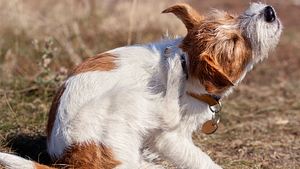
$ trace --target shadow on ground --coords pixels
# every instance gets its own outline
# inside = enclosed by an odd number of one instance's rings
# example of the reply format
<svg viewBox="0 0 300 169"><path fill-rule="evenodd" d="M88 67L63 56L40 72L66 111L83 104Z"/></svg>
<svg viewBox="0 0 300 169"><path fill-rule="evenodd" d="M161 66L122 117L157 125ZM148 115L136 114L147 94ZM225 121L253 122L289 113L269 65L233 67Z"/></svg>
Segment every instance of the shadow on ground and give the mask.
<svg viewBox="0 0 300 169"><path fill-rule="evenodd" d="M31 160L44 164L50 164L51 162L50 156L48 155L47 150L46 141L46 137L41 135L33 136L28 135L24 134L21 134L17 135L12 135L7 138L6 142L8 143L7 146L8 147L14 152L18 155Z"/></svg>

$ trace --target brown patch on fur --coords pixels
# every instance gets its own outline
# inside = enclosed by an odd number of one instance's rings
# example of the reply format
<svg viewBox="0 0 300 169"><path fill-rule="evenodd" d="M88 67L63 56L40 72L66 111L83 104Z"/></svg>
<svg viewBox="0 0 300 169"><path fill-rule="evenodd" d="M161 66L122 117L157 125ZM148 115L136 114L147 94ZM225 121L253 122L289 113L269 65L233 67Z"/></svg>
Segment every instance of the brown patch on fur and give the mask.
<svg viewBox="0 0 300 169"><path fill-rule="evenodd" d="M55 168L44 165L38 164L39 163L34 163L34 165L35 169L57 169Z"/></svg>
<svg viewBox="0 0 300 169"><path fill-rule="evenodd" d="M116 56L113 55L108 53L104 53L91 57L87 59L82 63L75 67L71 73L71 75L75 75L81 73L92 71L109 71L114 69L117 68L117 65L115 64Z"/></svg>
<svg viewBox="0 0 300 169"><path fill-rule="evenodd" d="M62 95L64 92L65 88L64 83L58 90L56 93L55 97L53 99L52 103L48 116L48 121L46 129L47 137L49 139L51 135L52 130L55 120L58 108L60 103L60 99Z"/></svg>
<svg viewBox="0 0 300 169"><path fill-rule="evenodd" d="M65 166L65 168L88 169L112 169L121 163L119 161L115 160L112 150L108 148L101 144L100 145L95 143L85 143L83 144L75 144L66 149L65 152L60 160L58 160L56 164L59 165Z"/></svg>
<svg viewBox="0 0 300 169"><path fill-rule="evenodd" d="M193 10L187 10L182 7L180 8L176 7L177 10L167 10L172 12L181 19L186 26L188 30L186 37L183 40L180 48L188 54L189 60L189 69L188 71L191 78L198 80L202 83L208 92L216 94L221 93L229 87L240 78L247 64L251 59L251 47L248 41L245 40L240 30L236 25L237 21L236 17L230 15L224 12L215 11L212 16L205 18L198 18L199 14ZM190 18L188 23L186 18ZM194 18L198 19L196 22ZM230 27L232 28L225 28Z"/></svg>
<svg viewBox="0 0 300 169"><path fill-rule="evenodd" d="M96 56L92 57L89 58L79 65L73 69L71 75L74 75L90 71L108 71L116 68L117 67L115 63L113 62L117 59L114 55L107 53L103 53ZM52 103L49 113L47 127L46 131L47 133L47 137L50 138L55 119L56 118L57 110L59 106L60 102L60 98L65 90L65 86L61 86L63 87L60 87L53 100Z"/></svg>

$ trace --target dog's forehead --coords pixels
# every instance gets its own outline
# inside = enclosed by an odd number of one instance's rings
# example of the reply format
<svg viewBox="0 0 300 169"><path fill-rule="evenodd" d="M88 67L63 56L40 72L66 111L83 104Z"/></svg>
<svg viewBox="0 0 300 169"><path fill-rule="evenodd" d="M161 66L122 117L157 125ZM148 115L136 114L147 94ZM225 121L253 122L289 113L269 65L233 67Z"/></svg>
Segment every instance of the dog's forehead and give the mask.
<svg viewBox="0 0 300 169"><path fill-rule="evenodd" d="M251 3L249 8L245 11L245 14L249 15L258 14L268 5L261 3Z"/></svg>

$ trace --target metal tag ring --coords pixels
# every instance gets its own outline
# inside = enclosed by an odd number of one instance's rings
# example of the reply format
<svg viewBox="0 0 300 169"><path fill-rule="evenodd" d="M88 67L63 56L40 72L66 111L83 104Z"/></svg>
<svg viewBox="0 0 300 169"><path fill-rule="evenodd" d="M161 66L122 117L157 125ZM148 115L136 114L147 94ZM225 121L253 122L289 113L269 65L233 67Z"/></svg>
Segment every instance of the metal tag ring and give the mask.
<svg viewBox="0 0 300 169"><path fill-rule="evenodd" d="M220 121L220 115L217 113L216 112L213 116L212 121L215 123L213 124L218 124Z"/></svg>
<svg viewBox="0 0 300 169"><path fill-rule="evenodd" d="M209 107L210 110L214 113L219 113L221 111L222 107L221 103L219 101L218 104L210 106Z"/></svg>

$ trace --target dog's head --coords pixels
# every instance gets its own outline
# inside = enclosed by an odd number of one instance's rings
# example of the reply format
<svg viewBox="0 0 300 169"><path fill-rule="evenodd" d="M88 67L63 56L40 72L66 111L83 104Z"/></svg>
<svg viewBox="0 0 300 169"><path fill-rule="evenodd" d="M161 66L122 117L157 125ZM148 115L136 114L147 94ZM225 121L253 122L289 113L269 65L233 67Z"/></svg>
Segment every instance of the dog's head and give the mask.
<svg viewBox="0 0 300 169"><path fill-rule="evenodd" d="M253 65L267 56L269 51L273 49L278 43L282 28L280 21L277 17L274 9L270 6L260 3L253 3L245 12L238 16L232 15L226 12L215 10L207 16L202 16L190 6L186 4L178 4L164 10L163 13L174 13L177 17L183 21L187 29L187 35L183 40L180 48L188 54L188 59L189 77L200 82L205 88L207 92L214 94L219 94L240 81L244 76L247 71L251 69Z"/></svg>

